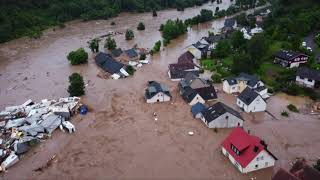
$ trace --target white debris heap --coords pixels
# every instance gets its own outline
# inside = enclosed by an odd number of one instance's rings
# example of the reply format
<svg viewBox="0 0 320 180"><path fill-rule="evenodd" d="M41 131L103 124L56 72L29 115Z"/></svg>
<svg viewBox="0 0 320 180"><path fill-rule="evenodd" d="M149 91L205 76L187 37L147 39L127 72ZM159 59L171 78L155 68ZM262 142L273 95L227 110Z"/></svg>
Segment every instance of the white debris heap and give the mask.
<svg viewBox="0 0 320 180"><path fill-rule="evenodd" d="M28 151L34 146L46 138L50 137L51 133L59 127L62 131L66 131L70 133L75 132L75 128L73 124L69 122L71 116L77 113L80 105L80 98L76 97L70 97L66 98L61 98L57 101L44 99L39 103L34 103L31 99L21 105L17 106L6 107L5 110L0 112L0 164L1 162L0 171L4 171L19 161L19 156Z"/></svg>

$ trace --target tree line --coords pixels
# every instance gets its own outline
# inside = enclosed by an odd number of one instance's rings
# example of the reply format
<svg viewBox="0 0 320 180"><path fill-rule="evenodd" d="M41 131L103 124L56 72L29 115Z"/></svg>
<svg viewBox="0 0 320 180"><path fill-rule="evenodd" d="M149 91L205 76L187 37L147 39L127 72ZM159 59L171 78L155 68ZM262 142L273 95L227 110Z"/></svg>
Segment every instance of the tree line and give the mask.
<svg viewBox="0 0 320 180"><path fill-rule="evenodd" d="M0 43L23 36L28 36L36 38L41 36L42 30L52 26L58 25L62 28L64 22L76 19L90 20L99 19L106 19L117 16L121 12L125 11L138 12L145 12L154 11L166 8L189 7L202 4L208 2L208 0L151 0L153 1L145 0L94 0L96 1L88 0L37 0L2 0L0 3Z"/></svg>

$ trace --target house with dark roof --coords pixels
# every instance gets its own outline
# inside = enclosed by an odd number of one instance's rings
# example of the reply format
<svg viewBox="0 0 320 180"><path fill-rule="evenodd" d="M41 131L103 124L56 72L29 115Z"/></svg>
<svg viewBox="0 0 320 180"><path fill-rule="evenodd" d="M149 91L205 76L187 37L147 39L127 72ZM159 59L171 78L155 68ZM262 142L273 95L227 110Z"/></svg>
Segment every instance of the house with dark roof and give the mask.
<svg viewBox="0 0 320 180"><path fill-rule="evenodd" d="M138 61L139 59L139 55L136 49L134 48L129 49L124 51L123 52L119 58L122 61L128 62L131 61Z"/></svg>
<svg viewBox="0 0 320 180"><path fill-rule="evenodd" d="M296 82L300 85L311 88L319 88L320 86L320 71L319 71L305 67L302 67L298 69L296 75Z"/></svg>
<svg viewBox="0 0 320 180"><path fill-rule="evenodd" d="M169 88L165 85L155 81L149 81L148 83L148 87L145 92L145 98L147 103L163 102L170 101L172 97L170 93L170 92Z"/></svg>
<svg viewBox="0 0 320 180"><path fill-rule="evenodd" d="M295 162L290 170L291 171L287 171L282 168L281 167L273 177L272 180L316 180L320 179L320 172L314 168L308 165L304 159L300 159Z"/></svg>
<svg viewBox="0 0 320 180"><path fill-rule="evenodd" d="M240 73L239 76L235 77L229 77L223 80L223 91L227 93L228 94L240 93L247 87L254 89L264 98L268 98L269 97L267 93L267 88L266 88L264 83L257 77L256 76L245 73Z"/></svg>
<svg viewBox="0 0 320 180"><path fill-rule="evenodd" d="M281 66L290 68L299 67L300 64L303 64L308 62L309 56L305 55L305 54L288 50L281 50L277 52L276 52L274 56L275 56L274 63L276 64L280 64Z"/></svg>
<svg viewBox="0 0 320 180"><path fill-rule="evenodd" d="M192 63L178 63L174 64L169 64L168 69L169 69L168 74L169 78L173 81L179 81L183 79L189 73L193 74L198 77L199 77L200 71L198 67Z"/></svg>
<svg viewBox="0 0 320 180"><path fill-rule="evenodd" d="M125 69L126 67L125 65L119 62L112 58L113 57L109 54L103 53L101 52L96 55L95 60L96 64L100 67L105 71L111 74L113 78L118 79L116 78L123 77L129 76Z"/></svg>
<svg viewBox="0 0 320 180"><path fill-rule="evenodd" d="M224 26L225 27L229 27L236 28L237 27L237 23L235 18L227 18L229 19L225 19Z"/></svg>
<svg viewBox="0 0 320 180"><path fill-rule="evenodd" d="M231 133L222 143L222 151L223 155L227 157L234 166L242 173L246 173L266 168L274 166L276 161L279 159L269 151L268 146L265 141L262 140L258 137L252 135L248 133L242 128L239 127L234 129Z"/></svg>
<svg viewBox="0 0 320 180"><path fill-rule="evenodd" d="M112 49L111 54L113 58L117 58L122 55L123 52L121 48L118 48L113 50Z"/></svg>
<svg viewBox="0 0 320 180"><path fill-rule="evenodd" d="M266 110L267 104L260 94L259 94L254 90L248 87L244 90L243 90L237 98L237 105L243 110L248 113L253 112L261 112Z"/></svg>
<svg viewBox="0 0 320 180"><path fill-rule="evenodd" d="M200 103L204 104L205 102L205 100L201 97L197 91L193 89L189 86L187 86L186 88L185 86L183 93L181 95L184 100L190 105L194 105L198 103Z"/></svg>
<svg viewBox="0 0 320 180"><path fill-rule="evenodd" d="M244 120L240 114L240 113L236 111L230 107L220 102L218 102L213 105L202 110L198 116L209 128L225 128L242 127L243 125Z"/></svg>
<svg viewBox="0 0 320 180"><path fill-rule="evenodd" d="M196 89L206 87L208 87L212 85L203 79L201 78L200 78L195 75L191 73L188 73L183 80L182 79L179 83L180 94L182 94L185 88L189 86L190 87L193 89Z"/></svg>
<svg viewBox="0 0 320 180"><path fill-rule="evenodd" d="M188 51L197 59L205 58L209 56L210 56L211 52L210 47L210 45L201 43L200 41L197 42L188 47Z"/></svg>
<svg viewBox="0 0 320 180"><path fill-rule="evenodd" d="M178 64L187 64L185 63L191 64L195 64L196 59L195 58L193 54L188 51L184 53L178 58Z"/></svg>

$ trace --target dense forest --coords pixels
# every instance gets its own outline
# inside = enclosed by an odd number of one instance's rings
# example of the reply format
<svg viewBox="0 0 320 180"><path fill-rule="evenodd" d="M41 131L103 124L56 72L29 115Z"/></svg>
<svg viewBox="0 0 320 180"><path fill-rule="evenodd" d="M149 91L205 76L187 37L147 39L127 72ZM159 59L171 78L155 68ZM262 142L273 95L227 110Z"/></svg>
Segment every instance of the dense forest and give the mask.
<svg viewBox="0 0 320 180"><path fill-rule="evenodd" d="M60 25L62 28L64 22L79 18L84 20L105 19L116 16L121 12L126 11L143 12L167 8L188 7L197 5L201 5L209 0L0 0L0 43L22 36L39 37L42 30L54 25Z"/></svg>

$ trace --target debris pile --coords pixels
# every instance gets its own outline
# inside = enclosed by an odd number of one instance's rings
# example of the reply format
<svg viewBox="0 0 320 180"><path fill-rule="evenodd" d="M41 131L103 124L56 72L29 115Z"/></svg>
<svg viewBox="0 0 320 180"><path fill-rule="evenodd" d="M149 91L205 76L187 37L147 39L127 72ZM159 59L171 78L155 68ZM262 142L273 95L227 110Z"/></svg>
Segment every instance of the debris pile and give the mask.
<svg viewBox="0 0 320 180"><path fill-rule="evenodd" d="M69 122L71 116L78 112L80 105L80 98L76 97L69 97L67 98L61 98L57 101L44 99L39 103L35 103L30 99L21 105L6 107L5 110L0 112L0 164L1 162L0 171L4 171L19 161L19 156L29 151L31 148L50 136L55 129L59 128L63 131L71 133L75 132L75 128L73 124Z"/></svg>

